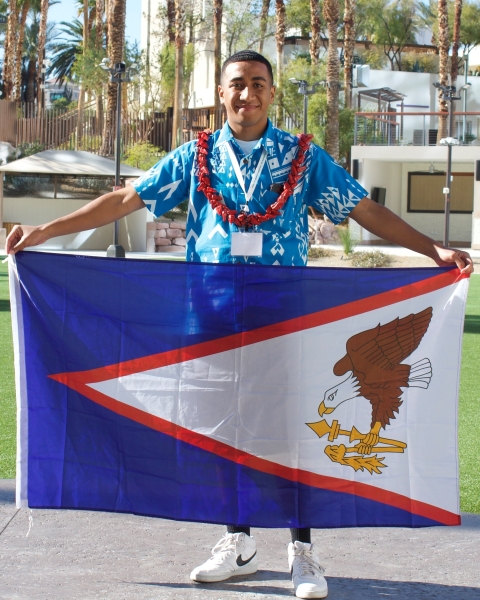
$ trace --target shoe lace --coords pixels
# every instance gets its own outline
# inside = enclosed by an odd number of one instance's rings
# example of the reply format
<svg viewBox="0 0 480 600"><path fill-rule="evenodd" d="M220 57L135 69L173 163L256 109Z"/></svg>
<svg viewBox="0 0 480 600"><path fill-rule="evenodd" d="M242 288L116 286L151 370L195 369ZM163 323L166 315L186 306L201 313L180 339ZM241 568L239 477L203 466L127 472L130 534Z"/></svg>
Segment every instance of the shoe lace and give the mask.
<svg viewBox="0 0 480 600"><path fill-rule="evenodd" d="M211 560L219 559L221 560L224 556L230 552L236 552L236 543L232 535L227 534L219 540L212 550L212 556Z"/></svg>
<svg viewBox="0 0 480 600"><path fill-rule="evenodd" d="M299 555L300 562L299 566L301 570L301 576L307 576L309 575L314 576L321 575L325 573L325 569L320 565L316 556L312 552L305 550Z"/></svg>

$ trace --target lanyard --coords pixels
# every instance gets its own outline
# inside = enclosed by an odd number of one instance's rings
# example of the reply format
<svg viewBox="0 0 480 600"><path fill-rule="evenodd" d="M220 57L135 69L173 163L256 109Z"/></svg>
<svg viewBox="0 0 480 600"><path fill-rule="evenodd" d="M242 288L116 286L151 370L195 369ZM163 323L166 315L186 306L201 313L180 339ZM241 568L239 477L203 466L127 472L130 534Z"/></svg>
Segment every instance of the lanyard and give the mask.
<svg viewBox="0 0 480 600"><path fill-rule="evenodd" d="M246 204L248 204L253 195L255 189L259 179L264 165L267 158L267 153L264 147L261 157L253 175L248 191L245 189L245 181L239 165L238 160L232 148L232 147L229 141L227 144L227 149L238 181L245 195Z"/></svg>

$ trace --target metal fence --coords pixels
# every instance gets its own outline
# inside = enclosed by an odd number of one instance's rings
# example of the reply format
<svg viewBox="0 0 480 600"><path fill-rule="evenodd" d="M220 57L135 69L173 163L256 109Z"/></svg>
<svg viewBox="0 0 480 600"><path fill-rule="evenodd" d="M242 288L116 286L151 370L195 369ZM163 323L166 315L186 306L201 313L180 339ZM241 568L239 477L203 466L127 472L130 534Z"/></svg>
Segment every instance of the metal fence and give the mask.
<svg viewBox="0 0 480 600"><path fill-rule="evenodd" d="M55 109L38 111L36 104L20 104L0 100L0 139L11 143L16 147L26 144L36 143L46 149L85 150L94 153L102 153L108 155L113 153L114 143L103 144L105 133L101 124L107 121L116 123L115 114L104 113L99 121L96 113L95 102L87 103L81 121L77 110L68 111ZM121 126L122 149L124 153L138 142L147 142L168 152L172 148L172 138L173 108L164 112L140 113L125 110L122 115ZM225 123L224 111L211 108L183 109L183 124L180 141L185 142L196 138L199 131L206 129L216 130ZM117 132L113 131L113 140Z"/></svg>
<svg viewBox="0 0 480 600"><path fill-rule="evenodd" d="M446 119L446 113L434 112L357 112L354 118L354 145L381 146L397 146L408 145L421 146L436 145L437 141L440 119ZM480 139L480 112L454 112L454 127L451 136L457 138L462 145L469 145Z"/></svg>

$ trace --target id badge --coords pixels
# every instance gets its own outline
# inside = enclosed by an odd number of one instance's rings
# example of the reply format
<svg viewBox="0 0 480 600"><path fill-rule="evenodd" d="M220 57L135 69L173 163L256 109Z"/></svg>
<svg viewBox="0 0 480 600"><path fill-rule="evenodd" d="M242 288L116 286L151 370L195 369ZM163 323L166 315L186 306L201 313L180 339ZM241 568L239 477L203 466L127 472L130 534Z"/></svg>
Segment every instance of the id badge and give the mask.
<svg viewBox="0 0 480 600"><path fill-rule="evenodd" d="M253 256L258 257L262 256L263 244L263 233L259 232L235 232L231 234L231 256Z"/></svg>

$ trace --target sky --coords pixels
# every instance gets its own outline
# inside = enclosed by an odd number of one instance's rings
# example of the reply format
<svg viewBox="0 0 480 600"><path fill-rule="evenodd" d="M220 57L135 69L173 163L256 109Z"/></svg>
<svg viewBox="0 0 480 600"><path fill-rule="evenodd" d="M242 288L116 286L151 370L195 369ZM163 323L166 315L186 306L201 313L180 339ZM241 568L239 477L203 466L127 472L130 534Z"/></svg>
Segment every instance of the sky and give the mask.
<svg viewBox="0 0 480 600"><path fill-rule="evenodd" d="M136 40L140 41L141 13L141 0L127 0L126 31L126 36L132 43ZM49 21L53 21L57 22L64 21L68 22L78 16L78 2L75 0L59 0L61 1L49 8Z"/></svg>

